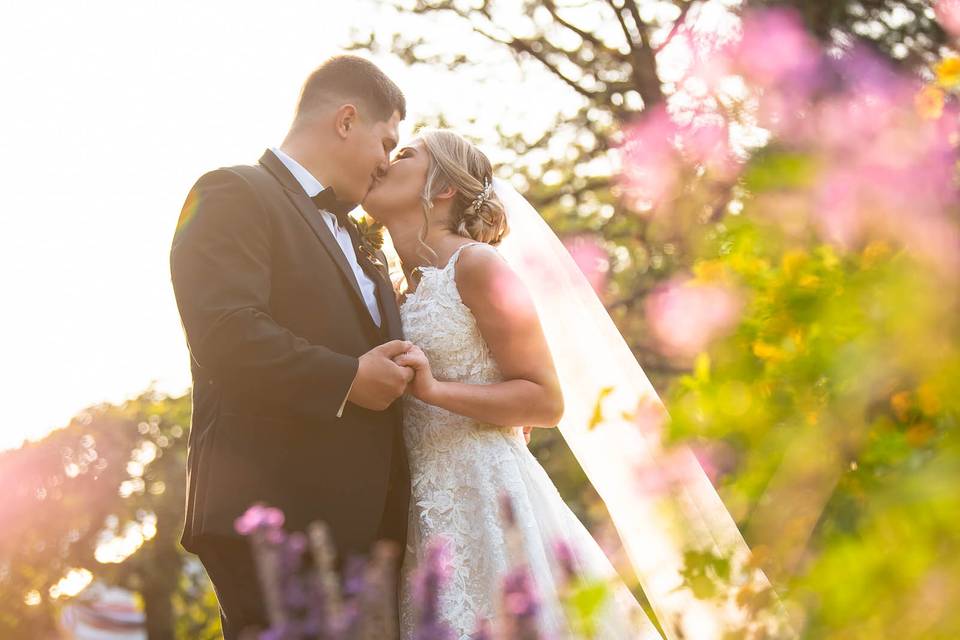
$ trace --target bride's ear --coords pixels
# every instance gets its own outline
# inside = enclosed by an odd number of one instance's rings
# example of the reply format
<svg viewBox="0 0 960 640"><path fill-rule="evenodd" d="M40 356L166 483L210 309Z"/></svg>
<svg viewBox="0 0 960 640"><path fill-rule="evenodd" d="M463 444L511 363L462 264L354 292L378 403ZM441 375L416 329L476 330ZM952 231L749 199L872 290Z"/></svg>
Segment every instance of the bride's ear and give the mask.
<svg viewBox="0 0 960 640"><path fill-rule="evenodd" d="M451 185L447 187L443 190L436 194L435 199L439 199L444 200L452 199L456 196L457 191L455 187Z"/></svg>

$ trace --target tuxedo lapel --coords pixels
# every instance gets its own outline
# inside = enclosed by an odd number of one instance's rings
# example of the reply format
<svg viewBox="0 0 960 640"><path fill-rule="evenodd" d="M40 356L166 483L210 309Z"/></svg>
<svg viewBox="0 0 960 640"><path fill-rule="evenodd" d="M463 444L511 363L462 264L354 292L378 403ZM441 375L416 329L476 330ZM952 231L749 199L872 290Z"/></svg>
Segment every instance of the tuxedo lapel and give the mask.
<svg viewBox="0 0 960 640"><path fill-rule="evenodd" d="M398 306L397 297L385 265L382 270L378 269L381 276L378 283L378 289L381 299L381 307L383 310L384 320L387 324L387 331L388 335L391 340L400 340L404 339L401 319ZM379 259L386 265L385 256L380 252Z"/></svg>
<svg viewBox="0 0 960 640"><path fill-rule="evenodd" d="M260 162L280 183L286 191L288 198L311 228L314 234L323 245L337 265L346 281L354 292L356 301L362 308L362 314L369 322L370 327L376 330L376 326L368 310L355 275L342 250L317 208L294 177L274 154L268 150L260 157Z"/></svg>
<svg viewBox="0 0 960 640"><path fill-rule="evenodd" d="M390 340L404 340L401 319L398 311L396 299L391 286L385 285L382 287L388 292L381 294L381 306L384 310L387 334Z"/></svg>
<svg viewBox="0 0 960 640"><path fill-rule="evenodd" d="M396 296L389 275L386 258L381 251L377 251L375 255L366 248L361 246L358 229L352 225L347 228L354 245L360 247L357 251L358 262L363 270L368 274L375 284L375 289L381 313L381 324L382 334L389 340L402 339L402 330Z"/></svg>
<svg viewBox="0 0 960 640"><path fill-rule="evenodd" d="M403 339L403 334L396 296L385 265L382 270L370 262L365 258L360 259L369 265L368 273L375 272L372 276L375 280L377 294L380 306L384 334L390 340L396 340ZM382 256L377 259L386 264Z"/></svg>

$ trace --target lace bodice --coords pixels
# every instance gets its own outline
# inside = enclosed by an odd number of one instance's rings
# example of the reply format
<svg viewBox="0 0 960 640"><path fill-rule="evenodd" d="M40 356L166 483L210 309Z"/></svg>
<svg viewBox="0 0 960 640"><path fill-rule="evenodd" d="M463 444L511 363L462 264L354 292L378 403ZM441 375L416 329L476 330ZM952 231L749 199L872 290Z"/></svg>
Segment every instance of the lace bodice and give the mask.
<svg viewBox="0 0 960 640"><path fill-rule="evenodd" d="M502 532L497 513L497 490L488 477L514 446L526 448L520 430L485 425L406 395L404 399L404 432L411 472L412 494L408 555L404 565L407 572L418 562L428 540L442 537L451 543L453 573L450 586L441 597L441 609L450 624L466 637L478 616L492 617L491 604L483 597L507 564L505 556L485 558L489 532ZM469 308L463 304L455 280L457 258L466 247L481 245L495 251L489 244L471 243L457 249L443 268L423 267L420 281L400 306L405 338L424 350L436 380L481 384L496 383L503 378ZM414 606L408 589L401 610L403 626L409 631Z"/></svg>
<svg viewBox="0 0 960 640"><path fill-rule="evenodd" d="M417 608L410 583L411 573L424 558L428 542L440 539L449 544L451 577L439 596L438 613L460 640L469 640L479 621L495 619L500 602L501 580L517 561L508 557L499 503L504 496L511 501L523 540L522 559L529 567L543 602L540 613L541 628L553 637L569 637L567 623L557 595L558 590L550 560L552 545L559 540L567 540L584 563L585 575L615 576L599 547L567 507L542 468L527 448L520 427L508 428L485 424L425 403L408 395L403 398L404 430L411 476L411 501L400 610L401 631L404 639L412 639ZM399 306L405 337L425 352L436 380L488 385L504 379L470 309L462 301L455 280L456 261L465 248L477 245L496 252L493 246L472 242L457 249L443 268L426 267L416 288ZM597 639L655 638L659 636L627 632L624 616L602 616ZM623 587L634 611L642 616L642 610Z"/></svg>
<svg viewBox="0 0 960 640"><path fill-rule="evenodd" d="M422 268L422 276L416 288L403 302L400 308L405 338L420 347L428 358L433 375L437 380L481 384L503 381L503 377L488 346L481 336L476 320L468 307L463 304L455 280L456 264L461 252L468 247L479 246L496 252L492 245L476 242L463 245L455 251L445 266ZM502 429L489 425L479 425L472 420L424 403L407 396L404 400L407 445L413 458L423 458L438 454L449 455L451 443L491 436L499 437L516 435L516 429ZM469 448L459 453L469 454Z"/></svg>

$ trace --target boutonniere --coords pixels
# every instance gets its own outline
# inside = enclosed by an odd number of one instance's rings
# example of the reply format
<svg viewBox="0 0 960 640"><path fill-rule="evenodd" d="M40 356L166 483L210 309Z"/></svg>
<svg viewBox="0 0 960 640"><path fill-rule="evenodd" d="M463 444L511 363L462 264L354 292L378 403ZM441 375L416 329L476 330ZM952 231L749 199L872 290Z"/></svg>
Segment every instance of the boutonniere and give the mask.
<svg viewBox="0 0 960 640"><path fill-rule="evenodd" d="M358 233L358 238L361 251L365 254L369 261L378 268L383 268L384 264L377 258L376 253L382 248L384 240L383 239L384 225L366 215L361 218L354 220Z"/></svg>

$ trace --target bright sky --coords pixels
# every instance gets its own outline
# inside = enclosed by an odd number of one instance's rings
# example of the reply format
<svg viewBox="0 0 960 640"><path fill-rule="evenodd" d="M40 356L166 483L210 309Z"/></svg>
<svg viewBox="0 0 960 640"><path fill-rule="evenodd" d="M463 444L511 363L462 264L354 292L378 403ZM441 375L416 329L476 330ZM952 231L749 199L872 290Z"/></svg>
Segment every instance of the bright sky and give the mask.
<svg viewBox="0 0 960 640"><path fill-rule="evenodd" d="M389 27L399 22L371 0L286 0L276 3L243 0L136 2L119 0L94 3L0 0L0 149L0 216L0 288L4 301L0 318L0 385L4 425L0 433L0 451L64 425L82 408L101 401L120 402L154 384L161 390L179 394L189 387L188 360L167 270L169 245L182 201L193 181L212 167L256 161L263 149L279 142L285 132L302 82L313 68L347 41L350 28ZM442 111L454 125L477 116L469 131L495 139L493 123L509 122L514 130L542 131L570 93L544 74L522 74L502 53L475 72L446 73L433 68L407 69L394 58L374 58L404 89L410 105L408 123ZM438 48L459 51L468 35L445 24L431 30ZM495 71L500 81L483 85L481 75Z"/></svg>

